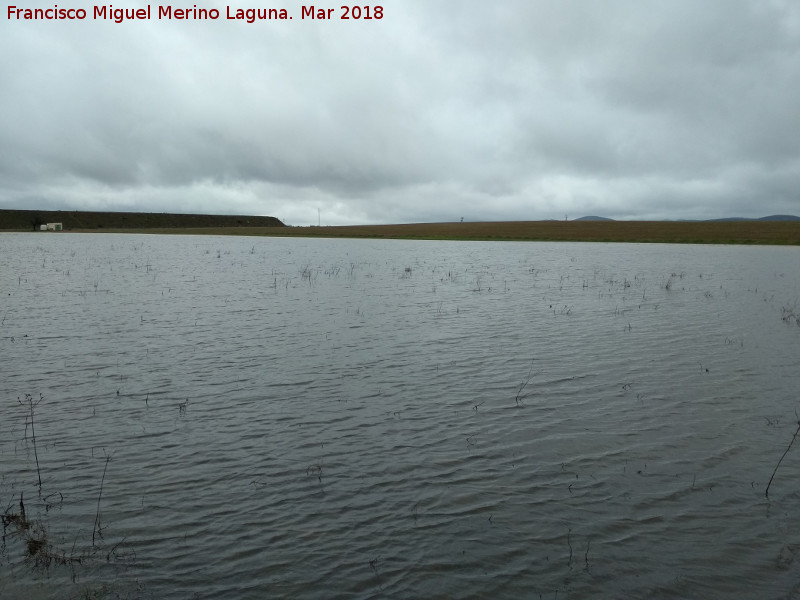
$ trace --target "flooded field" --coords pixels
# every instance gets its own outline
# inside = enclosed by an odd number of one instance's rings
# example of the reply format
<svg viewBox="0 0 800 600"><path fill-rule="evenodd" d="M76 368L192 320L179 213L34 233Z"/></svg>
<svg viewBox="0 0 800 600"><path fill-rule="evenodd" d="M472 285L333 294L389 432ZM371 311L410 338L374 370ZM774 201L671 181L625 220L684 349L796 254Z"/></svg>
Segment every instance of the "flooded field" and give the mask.
<svg viewBox="0 0 800 600"><path fill-rule="evenodd" d="M800 598L800 442L776 466L797 432L800 407L800 256L798 248L608 244L297 239L79 234L4 234L0 236L0 504L5 526L0 556L0 597L5 598L445 598Z"/></svg>

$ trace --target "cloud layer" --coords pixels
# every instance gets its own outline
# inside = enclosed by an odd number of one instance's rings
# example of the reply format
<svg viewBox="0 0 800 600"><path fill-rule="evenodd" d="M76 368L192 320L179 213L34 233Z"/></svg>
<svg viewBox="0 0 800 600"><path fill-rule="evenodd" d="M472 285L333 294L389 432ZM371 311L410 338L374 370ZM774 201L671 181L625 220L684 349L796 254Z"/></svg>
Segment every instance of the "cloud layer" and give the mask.
<svg viewBox="0 0 800 600"><path fill-rule="evenodd" d="M268 8L285 8L294 20L247 23L225 19L227 5L213 0L196 6L221 10L217 21L92 21L90 4L58 5L88 10L86 21L0 21L0 112L0 207L270 214L293 224L316 223L319 209L326 224L562 218L593 214L630 219L699 218L800 212L800 6L790 0L645 1L509 0L494 4L469 0L387 0L381 20L302 20L301 4L273 3Z"/></svg>

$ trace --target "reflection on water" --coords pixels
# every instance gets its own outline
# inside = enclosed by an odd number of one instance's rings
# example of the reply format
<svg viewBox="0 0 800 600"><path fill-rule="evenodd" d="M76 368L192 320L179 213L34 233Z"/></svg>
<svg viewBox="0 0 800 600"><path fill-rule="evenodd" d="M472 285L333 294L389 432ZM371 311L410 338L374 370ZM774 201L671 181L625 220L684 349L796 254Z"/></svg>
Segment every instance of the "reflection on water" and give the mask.
<svg viewBox="0 0 800 600"><path fill-rule="evenodd" d="M0 558L0 597L258 598L377 597L792 597L800 589L799 448L787 454L765 499L765 485L796 428L800 383L800 328L786 311L798 313L800 262L795 248L519 243L481 243L55 234L0 235L0 476L0 505L14 509L22 492L29 512L44 524L53 547L86 559L79 565L38 570L23 562L19 536L8 535ZM32 437L19 397L44 395L34 417L43 495L62 494L59 502L39 500Z"/></svg>

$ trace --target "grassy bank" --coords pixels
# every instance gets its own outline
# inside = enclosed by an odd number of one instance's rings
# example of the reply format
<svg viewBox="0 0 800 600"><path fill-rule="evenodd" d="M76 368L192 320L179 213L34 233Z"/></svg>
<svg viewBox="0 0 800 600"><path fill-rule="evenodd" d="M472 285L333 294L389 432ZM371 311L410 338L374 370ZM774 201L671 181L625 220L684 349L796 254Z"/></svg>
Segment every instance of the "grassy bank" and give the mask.
<svg viewBox="0 0 800 600"><path fill-rule="evenodd" d="M186 228L286 227L278 218L267 216L216 215L194 214L116 212L12 210L0 210L0 230L23 231L37 231L40 225L53 222L62 223L64 230L123 230L182 229Z"/></svg>
<svg viewBox="0 0 800 600"><path fill-rule="evenodd" d="M537 221L527 222L437 223L324 227L215 227L168 229L140 229L139 233L179 233L201 235L232 235L306 237L401 239L512 241L577 241L600 242L667 243L792 245L800 245L800 223L796 222L611 222L572 222Z"/></svg>
<svg viewBox="0 0 800 600"><path fill-rule="evenodd" d="M631 242L658 243L774 244L788 245L800 245L800 222L652 222L608 221L521 221L515 222L439 223L361 226L323 227L294 227L278 231L274 229L260 232L259 235L275 235L420 239L551 241Z"/></svg>

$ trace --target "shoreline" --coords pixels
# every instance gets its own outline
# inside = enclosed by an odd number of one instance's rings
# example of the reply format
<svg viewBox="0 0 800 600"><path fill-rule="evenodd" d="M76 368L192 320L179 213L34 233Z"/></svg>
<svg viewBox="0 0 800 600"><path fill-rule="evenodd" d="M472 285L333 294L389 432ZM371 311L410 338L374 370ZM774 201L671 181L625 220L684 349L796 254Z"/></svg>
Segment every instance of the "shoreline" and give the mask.
<svg viewBox="0 0 800 600"><path fill-rule="evenodd" d="M437 240L452 241L548 241L626 243L724 244L729 245L800 245L800 222L786 221L682 222L639 221L512 221L514 222L420 223L415 224L281 227L224 226L185 227L73 228L59 233L111 233L254 236L280 237ZM50 233L16 229L7 232Z"/></svg>

